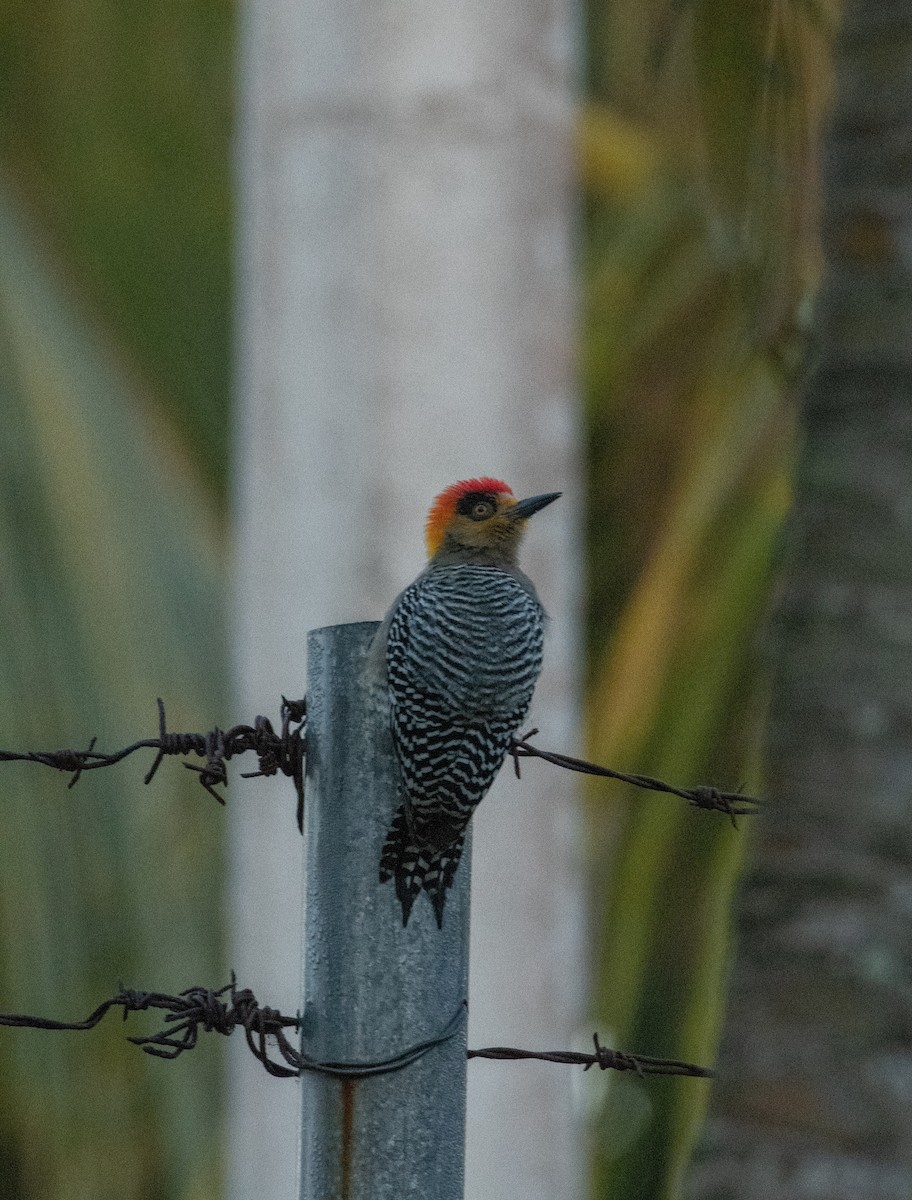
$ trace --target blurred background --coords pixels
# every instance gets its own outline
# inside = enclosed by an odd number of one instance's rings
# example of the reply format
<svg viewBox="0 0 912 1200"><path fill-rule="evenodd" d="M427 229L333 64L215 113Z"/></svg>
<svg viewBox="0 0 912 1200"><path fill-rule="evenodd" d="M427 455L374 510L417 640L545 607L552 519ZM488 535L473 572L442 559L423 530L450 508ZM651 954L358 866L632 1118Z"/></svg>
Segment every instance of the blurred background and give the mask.
<svg viewBox="0 0 912 1200"><path fill-rule="evenodd" d="M123 745L155 730L155 696L165 697L172 729L202 729L252 717L231 707L228 619L232 423L234 226L235 130L244 119L238 76L254 26L224 0L134 1L6 0L0 9L0 745L10 749ZM583 481L584 620L574 670L582 685L582 746L594 760L679 782L760 788L758 745L768 691L756 637L769 603L779 535L790 506L796 446L796 397L820 272L821 135L835 57L837 10L830 0L587 0L582 29L563 30L579 54L573 173L564 221L575 239L579 451ZM27 765L5 765L0 783L0 1009L76 1019L118 984L168 991L226 980L226 822L187 773L167 764L145 792L136 763L95 774L67 793L63 778ZM670 801L598 785L584 793L587 1021L625 1050L713 1062L723 1020L732 895L745 852L745 831ZM206 1043L176 1064L149 1059L110 1027L89 1035L5 1034L0 1038L0 1198L180 1200L222 1196L225 1185L225 1069L221 1046ZM578 1173L589 1196L630 1200L678 1195L711 1095L704 1084L585 1078Z"/></svg>

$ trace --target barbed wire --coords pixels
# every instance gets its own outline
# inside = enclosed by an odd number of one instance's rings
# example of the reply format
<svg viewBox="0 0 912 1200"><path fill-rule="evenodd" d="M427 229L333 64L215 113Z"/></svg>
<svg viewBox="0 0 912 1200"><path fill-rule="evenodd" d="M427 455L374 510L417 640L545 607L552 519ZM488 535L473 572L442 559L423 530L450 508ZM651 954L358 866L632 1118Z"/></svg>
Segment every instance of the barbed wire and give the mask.
<svg viewBox="0 0 912 1200"><path fill-rule="evenodd" d="M279 733L266 716L256 716L252 725L240 724L224 730L217 727L206 733L180 733L167 730L164 702L158 698L159 737L139 740L120 750L108 753L96 750L94 737L85 750L70 749L16 752L0 750L0 762L30 761L70 774L69 789L78 783L84 772L111 766L140 750L153 749L157 753L143 783L150 784L165 757L188 757L192 755L205 759L203 767L187 761L182 765L198 774L201 785L221 805L226 801L216 788L228 785L227 763L236 756L252 751L257 755L259 770L241 773L242 779L282 774L293 779L297 800L296 818L299 830L303 830L306 697L292 702L282 696ZM726 813L735 825L739 816L753 814L761 805L760 799L703 785L686 790L648 776L624 773L560 753L542 750L529 742L540 730L533 729L513 741L510 752L518 778L521 758L538 758L570 771L618 780L646 790L674 795L701 809Z"/></svg>
<svg viewBox="0 0 912 1200"><path fill-rule="evenodd" d="M86 771L112 766L141 749L155 749L157 754L143 781L147 785L152 781L165 757L195 755L206 759L203 767L187 762L182 765L198 774L201 785L220 804L224 805L226 799L214 789L228 786L227 763L236 756L252 751L258 756L258 771L242 773L243 778L271 776L281 773L293 779L297 798L297 820L299 829L303 829L304 783L304 734L306 730L306 699L290 701L282 695L279 734L266 716L256 716L253 725L236 725L227 730L216 728L204 734L171 732L167 728L164 702L158 698L159 737L139 740L120 750L108 753L94 750L98 738L92 739L87 749L14 752L0 750L0 762L15 761L33 762L72 774L67 787L73 788Z"/></svg>
<svg viewBox="0 0 912 1200"><path fill-rule="evenodd" d="M251 989L238 987L233 973L230 982L220 989L192 987L176 995L121 988L117 995L101 1003L83 1021L67 1022L18 1014L0 1014L0 1026L49 1030L85 1031L96 1027L112 1009L120 1008L124 1019L132 1012L164 1010L165 1027L153 1035L128 1039L149 1055L171 1060L196 1046L201 1032L217 1032L227 1037L240 1026L249 1048L268 1073L277 1077L294 1077L307 1070L337 1077L363 1077L401 1070L460 1033L466 1006L463 1002L439 1035L388 1057L360 1062L326 1062L308 1057L293 1045L285 1031L299 1028L299 1019L258 1003ZM293 779L297 800L297 824L303 828L306 699L291 701L282 696L278 731L266 716L256 716L252 725L240 724L224 730L217 727L204 734L169 731L163 701L158 699L159 737L142 739L114 752L98 751L94 737L86 749L15 752L0 750L0 762L29 761L71 774L68 787L73 788L85 772L112 766L144 748L157 752L143 782L149 785L166 757L204 758L203 766L184 761L184 767L197 773L202 787L221 805L226 801L217 789L228 786L228 764L234 757L252 751L258 758L258 771L241 772L243 779L281 774ZM726 813L732 819L755 812L760 803L757 799L705 786L685 790L647 776L622 773L578 758L541 749L530 742L540 731L534 728L513 741L510 751L517 777L521 777L520 759L535 757L570 771L615 779L643 789L677 795L698 808ZM628 1053L602 1046L597 1033L593 1035L594 1053L571 1051L535 1051L499 1046L467 1051L467 1057L497 1060L535 1060L636 1073L712 1077L712 1071L694 1064Z"/></svg>
<svg viewBox="0 0 912 1200"><path fill-rule="evenodd" d="M723 812L728 815L733 825L737 828L737 816L754 814L763 805L761 800L743 794L740 790L735 792L721 790L713 786L703 785L688 789L679 788L652 777L638 774L628 774L560 753L541 750L530 743L529 739L538 735L539 729L533 728L514 741L510 753L513 758L516 777L521 778L520 759L527 757L539 758L565 769L593 776L609 778L630 784L641 789L676 795L688 801L692 806L706 810Z"/></svg>
<svg viewBox="0 0 912 1200"><path fill-rule="evenodd" d="M711 1079L715 1075L711 1069L678 1060L669 1060L615 1050L601 1045L597 1031L593 1036L595 1050L593 1054L570 1051L528 1051L506 1047L491 1047L467 1052L468 1059L481 1058L500 1060L521 1060L528 1059L572 1065L583 1065L585 1071L596 1065L603 1070L633 1071L641 1076L652 1074L672 1075Z"/></svg>
<svg viewBox="0 0 912 1200"><path fill-rule="evenodd" d="M196 1047L201 1033L215 1032L229 1037L237 1027L243 1028L248 1048L272 1077L293 1078L307 1071L339 1078L360 1078L396 1072L418 1061L434 1048L448 1042L462 1031L468 1005L463 1000L439 1035L411 1046L396 1054L370 1061L341 1062L316 1060L295 1048L284 1031L300 1028L299 1016L288 1016L269 1006L260 1006L250 988L239 988L233 972L229 983L218 989L192 987L176 995L121 988L117 995L101 1003L82 1021L69 1022L18 1014L0 1014L0 1026L56 1031L85 1031L95 1028L113 1008L121 1008L124 1021L129 1013L156 1010L165 1011L165 1028L150 1036L127 1038L147 1054L170 1061ZM468 1059L535 1060L571 1065L649 1075L667 1075L713 1078L713 1071L695 1064L623 1052L602 1045L597 1033L593 1035L594 1053L570 1051L533 1051L507 1047L490 1047L467 1051Z"/></svg>

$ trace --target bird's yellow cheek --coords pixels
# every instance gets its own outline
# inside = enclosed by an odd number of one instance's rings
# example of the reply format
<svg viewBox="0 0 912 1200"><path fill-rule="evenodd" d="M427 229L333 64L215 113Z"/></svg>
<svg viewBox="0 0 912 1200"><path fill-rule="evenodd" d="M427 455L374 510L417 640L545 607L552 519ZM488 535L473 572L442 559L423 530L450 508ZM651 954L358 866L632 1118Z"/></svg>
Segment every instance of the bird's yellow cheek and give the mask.
<svg viewBox="0 0 912 1200"><path fill-rule="evenodd" d="M505 516L496 515L484 521L473 521L469 518L458 516L453 522L450 533L454 540L463 545L470 547L489 547L501 545L515 538L518 532L517 527L523 522L516 522Z"/></svg>

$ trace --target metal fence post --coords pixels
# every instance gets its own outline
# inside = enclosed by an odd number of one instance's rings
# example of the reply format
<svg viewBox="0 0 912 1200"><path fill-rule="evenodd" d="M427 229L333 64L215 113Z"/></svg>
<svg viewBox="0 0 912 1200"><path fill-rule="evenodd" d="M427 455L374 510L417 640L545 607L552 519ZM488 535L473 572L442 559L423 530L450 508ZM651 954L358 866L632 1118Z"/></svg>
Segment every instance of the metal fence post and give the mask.
<svg viewBox="0 0 912 1200"><path fill-rule="evenodd" d="M384 711L363 681L364 660L377 623L359 623L313 630L309 635L307 758L304 852L306 862L302 1051L320 1061L367 1062L389 1057L440 1035L467 996L470 848L466 852L447 903L442 931L437 929L429 903L420 895L405 929L392 884L378 884L379 855L384 835L398 802L394 752ZM301 1200L462 1200L464 1189L466 1047L464 1018L457 1035L398 1072L373 1077L340 1079L305 1072L302 1081Z"/></svg>

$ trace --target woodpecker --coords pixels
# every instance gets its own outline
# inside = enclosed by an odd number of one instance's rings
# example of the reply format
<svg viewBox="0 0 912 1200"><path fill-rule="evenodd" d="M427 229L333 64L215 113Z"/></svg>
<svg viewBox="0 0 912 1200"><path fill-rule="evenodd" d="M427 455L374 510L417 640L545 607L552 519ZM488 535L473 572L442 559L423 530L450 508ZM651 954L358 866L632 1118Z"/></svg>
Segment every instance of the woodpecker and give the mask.
<svg viewBox="0 0 912 1200"><path fill-rule="evenodd" d="M561 496L559 491L517 500L505 482L491 478L476 478L455 483L436 497L426 521L427 568L395 600L376 635L370 656L376 675L388 688L391 730L399 766L403 799L383 844L379 870L381 883L393 879L405 926L419 892L426 891L441 928L447 888L451 887L463 848L466 828L473 812L488 791L505 758L513 736L528 711L542 662L544 613L532 582L517 567L517 550L528 518Z"/></svg>

